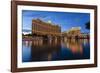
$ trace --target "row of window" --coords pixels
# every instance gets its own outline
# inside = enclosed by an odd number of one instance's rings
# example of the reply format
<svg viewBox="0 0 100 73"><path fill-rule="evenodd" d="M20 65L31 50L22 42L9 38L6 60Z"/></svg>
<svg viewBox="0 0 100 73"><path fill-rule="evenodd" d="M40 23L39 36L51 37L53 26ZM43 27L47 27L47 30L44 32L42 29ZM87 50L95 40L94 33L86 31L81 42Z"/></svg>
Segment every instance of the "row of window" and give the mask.
<svg viewBox="0 0 100 73"><path fill-rule="evenodd" d="M61 31L60 27L52 26L46 25L35 23L33 23L32 26L32 30L44 32L49 32L56 33L60 33Z"/></svg>

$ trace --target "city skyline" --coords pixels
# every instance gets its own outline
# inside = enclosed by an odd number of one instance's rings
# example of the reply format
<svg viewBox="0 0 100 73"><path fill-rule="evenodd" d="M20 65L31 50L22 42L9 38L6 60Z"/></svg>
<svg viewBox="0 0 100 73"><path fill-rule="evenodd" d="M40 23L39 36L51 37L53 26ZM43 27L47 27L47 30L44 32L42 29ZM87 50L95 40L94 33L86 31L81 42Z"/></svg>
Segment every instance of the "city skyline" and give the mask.
<svg viewBox="0 0 100 73"><path fill-rule="evenodd" d="M81 28L81 32L84 33L85 33L89 32L87 33L91 32L84 27L86 27L85 24L90 21L90 14L88 13L82 13L68 12L60 12L46 11L35 11L27 10L23 10L22 13L23 26L22 30L30 30L31 32L32 28L31 30L32 26L32 20L35 19L40 19L45 22L49 22L55 25L55 24L61 26L61 30L62 32L67 31L73 27L80 27Z"/></svg>

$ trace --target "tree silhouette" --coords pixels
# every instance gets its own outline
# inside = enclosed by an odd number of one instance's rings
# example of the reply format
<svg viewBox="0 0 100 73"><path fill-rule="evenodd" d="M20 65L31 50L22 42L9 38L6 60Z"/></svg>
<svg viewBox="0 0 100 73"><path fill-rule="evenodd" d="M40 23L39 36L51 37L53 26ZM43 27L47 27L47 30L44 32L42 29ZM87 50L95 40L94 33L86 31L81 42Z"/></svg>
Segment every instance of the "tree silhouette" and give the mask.
<svg viewBox="0 0 100 73"><path fill-rule="evenodd" d="M90 21L85 24L86 28L86 29L90 30Z"/></svg>

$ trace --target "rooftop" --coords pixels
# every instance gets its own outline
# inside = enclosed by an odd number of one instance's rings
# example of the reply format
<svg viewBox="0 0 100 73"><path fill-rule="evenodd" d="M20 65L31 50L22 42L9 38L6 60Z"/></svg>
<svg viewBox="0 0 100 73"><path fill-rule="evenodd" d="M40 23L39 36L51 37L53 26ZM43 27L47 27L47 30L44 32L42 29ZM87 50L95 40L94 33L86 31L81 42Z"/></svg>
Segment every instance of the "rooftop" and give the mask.
<svg viewBox="0 0 100 73"><path fill-rule="evenodd" d="M34 21L39 23L43 23L49 25L53 26L52 25L57 27L61 27L59 25L55 24L53 24L50 20L47 22L45 22L40 19L33 19L32 22Z"/></svg>

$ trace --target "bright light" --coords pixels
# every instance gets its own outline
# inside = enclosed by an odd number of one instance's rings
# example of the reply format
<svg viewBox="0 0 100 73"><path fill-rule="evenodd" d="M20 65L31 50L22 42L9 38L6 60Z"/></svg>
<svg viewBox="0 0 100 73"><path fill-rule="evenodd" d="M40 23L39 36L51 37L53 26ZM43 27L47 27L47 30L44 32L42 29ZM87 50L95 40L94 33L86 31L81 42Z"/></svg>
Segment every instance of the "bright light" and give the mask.
<svg viewBox="0 0 100 73"><path fill-rule="evenodd" d="M51 23L51 20L48 20L48 23Z"/></svg>

